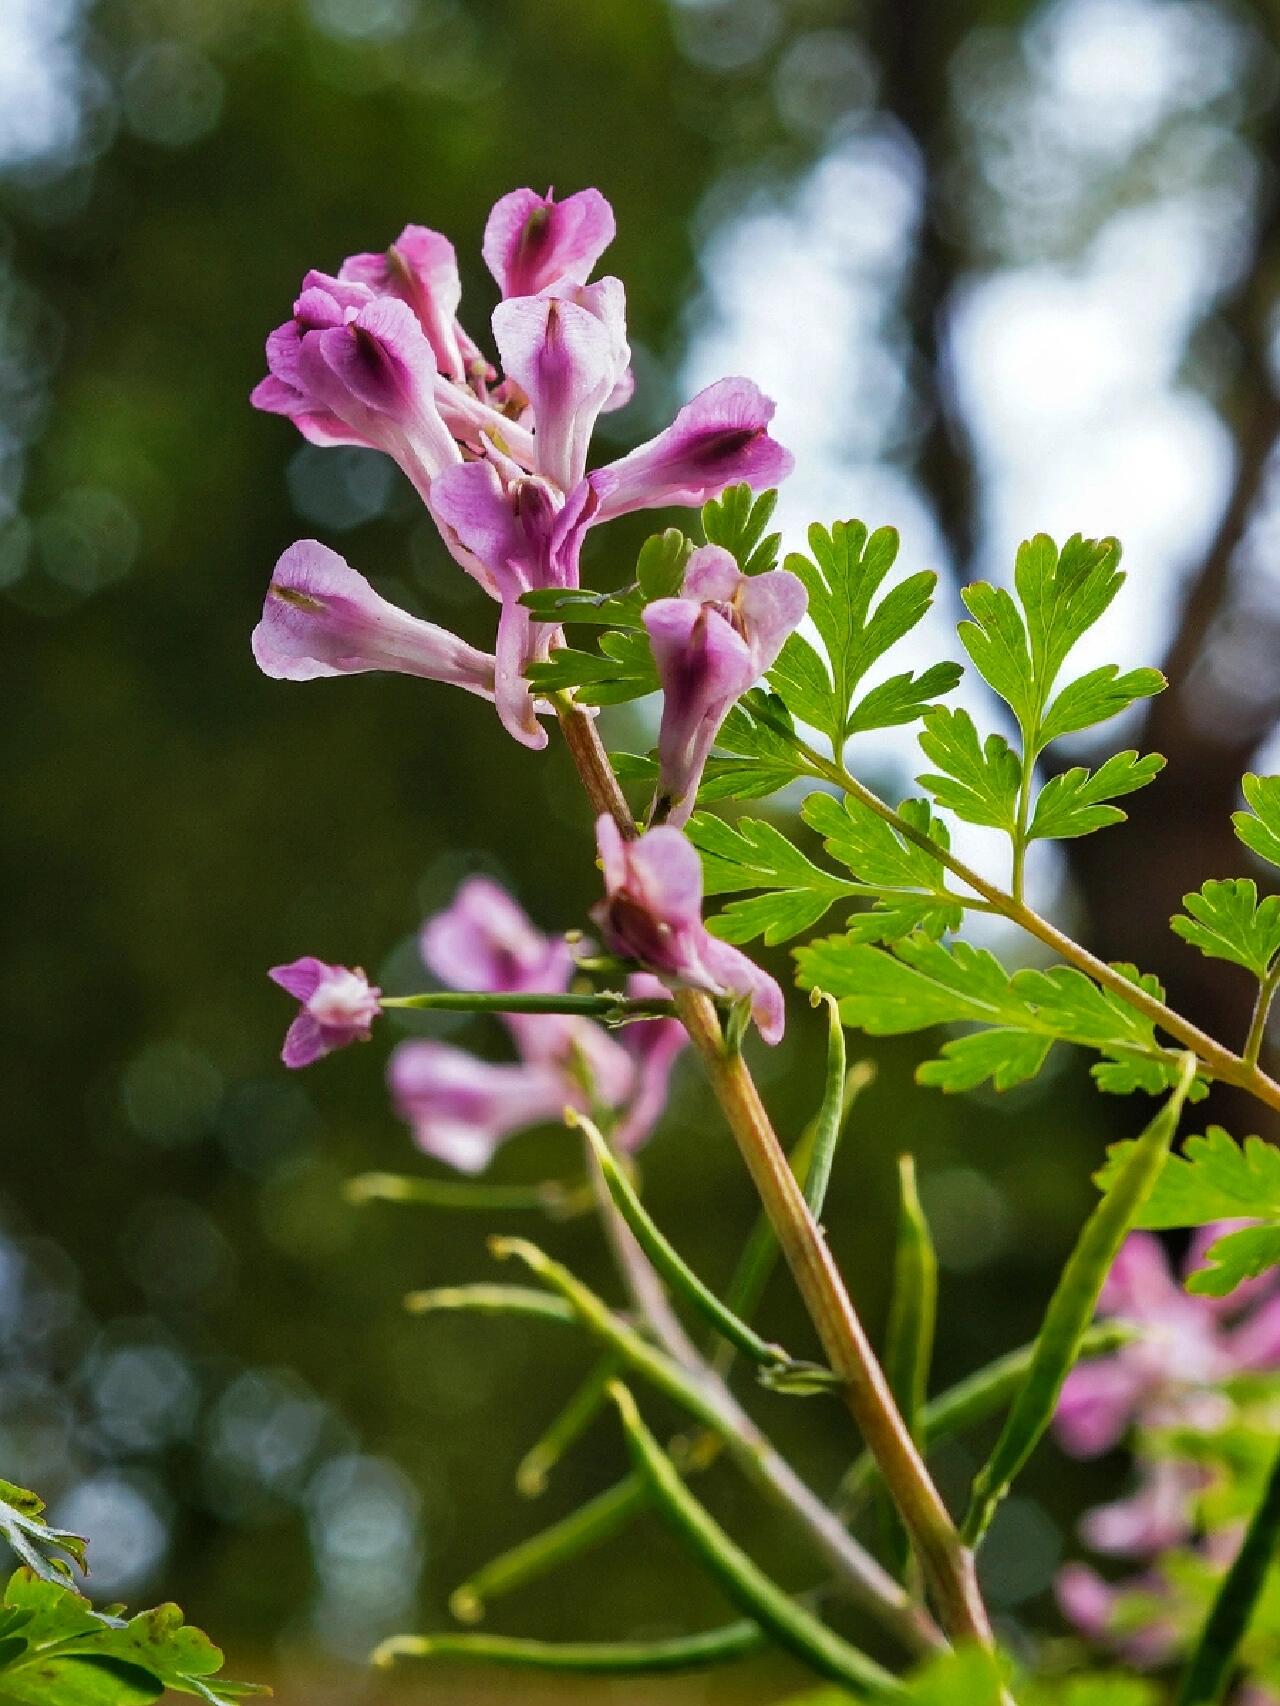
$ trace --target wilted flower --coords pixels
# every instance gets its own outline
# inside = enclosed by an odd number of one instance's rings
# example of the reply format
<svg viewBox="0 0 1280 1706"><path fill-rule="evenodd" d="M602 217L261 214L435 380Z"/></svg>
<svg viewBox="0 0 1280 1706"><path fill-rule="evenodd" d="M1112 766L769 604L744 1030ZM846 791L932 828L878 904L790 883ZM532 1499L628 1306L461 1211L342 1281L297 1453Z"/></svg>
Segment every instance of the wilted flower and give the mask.
<svg viewBox="0 0 1280 1706"><path fill-rule="evenodd" d="M664 695L658 744L659 768L658 812L677 826L688 820L711 747L733 703L772 666L785 640L805 614L807 596L802 581L784 569L749 577L741 573L729 551L706 545L690 554L680 595L653 601L643 613Z"/></svg>
<svg viewBox="0 0 1280 1706"><path fill-rule="evenodd" d="M380 990L370 985L363 971L326 963L310 955L271 969L268 976L302 1003L302 1008L288 1030L281 1055L285 1065L291 1068L305 1067L325 1055L355 1042L368 1040L374 1020L381 1014Z"/></svg>
<svg viewBox="0 0 1280 1706"><path fill-rule="evenodd" d="M259 667L272 678L294 680L384 670L450 683L487 699L494 698L495 661L446 630L415 617L382 598L341 556L315 540L302 540L289 547L278 560L264 605L263 615L252 636L252 650Z"/></svg>
<svg viewBox="0 0 1280 1706"><path fill-rule="evenodd" d="M688 987L722 998L746 1000L763 1039L770 1044L780 1041L785 1025L784 1001L778 984L736 947L712 937L701 921L702 871L698 853L680 830L665 825L627 843L610 817L602 815L596 826L607 896L591 912L607 943L616 953L636 961L669 987Z"/></svg>

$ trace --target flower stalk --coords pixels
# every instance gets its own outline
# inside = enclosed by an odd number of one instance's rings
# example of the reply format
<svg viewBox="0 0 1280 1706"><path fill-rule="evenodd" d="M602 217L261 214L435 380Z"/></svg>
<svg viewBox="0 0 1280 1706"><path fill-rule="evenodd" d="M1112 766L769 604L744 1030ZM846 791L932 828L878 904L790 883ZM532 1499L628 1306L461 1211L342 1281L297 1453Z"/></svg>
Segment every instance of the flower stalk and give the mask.
<svg viewBox="0 0 1280 1706"><path fill-rule="evenodd" d="M887 1381L821 1231L808 1206L740 1051L727 1050L717 1011L707 995L688 989L677 992L674 1002L740 1150L834 1372L841 1378L846 1402L911 1535L948 1634L993 1645L990 1622L977 1585L972 1553L963 1543L888 1388ZM624 838L635 839L637 827L592 720L577 707L561 699L556 708L569 750L593 807L609 812Z"/></svg>

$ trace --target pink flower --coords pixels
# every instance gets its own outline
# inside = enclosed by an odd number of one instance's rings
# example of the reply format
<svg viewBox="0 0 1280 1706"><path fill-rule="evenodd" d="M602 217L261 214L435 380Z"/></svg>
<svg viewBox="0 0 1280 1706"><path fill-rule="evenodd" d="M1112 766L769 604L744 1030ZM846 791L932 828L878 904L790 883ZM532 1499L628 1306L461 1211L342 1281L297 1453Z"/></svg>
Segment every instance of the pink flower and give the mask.
<svg viewBox="0 0 1280 1706"><path fill-rule="evenodd" d="M402 1043L391 1054L387 1080L396 1112L410 1124L416 1143L426 1153L465 1173L477 1173L487 1165L496 1149L516 1131L559 1118L567 1099L560 1074L551 1068L520 1063L493 1064L440 1041L416 1040Z"/></svg>
<svg viewBox="0 0 1280 1706"><path fill-rule="evenodd" d="M519 385L534 411L536 469L563 492L571 490L585 475L588 450L595 422L627 374L630 355L626 334L624 290L617 278L607 278L591 286L556 286L541 295L509 298L494 311L493 328L505 373Z"/></svg>
<svg viewBox="0 0 1280 1706"><path fill-rule="evenodd" d="M621 1046L634 1064L634 1080L619 1123L612 1135L617 1148L633 1153L648 1139L666 1107L671 1069L689 1040L683 1024L676 1018L658 1018L629 1022L616 1033ZM627 993L633 999L653 999L667 994L665 986L649 974L637 973L628 978Z"/></svg>
<svg viewBox="0 0 1280 1706"><path fill-rule="evenodd" d="M1117 1444L1134 1421L1153 1426L1178 1419L1209 1424L1223 1405L1214 1385L1238 1370L1280 1368L1280 1274L1269 1275L1262 1284L1224 1301L1187 1293L1173 1274L1159 1239L1149 1232L1131 1233L1113 1266L1100 1299L1100 1312L1130 1320L1142 1329L1141 1336L1112 1355L1076 1366L1063 1387L1054 1426L1064 1449L1080 1457L1095 1456ZM1198 1251L1228 1227L1208 1228L1190 1253L1188 1267L1198 1266Z"/></svg>
<svg viewBox="0 0 1280 1706"><path fill-rule="evenodd" d="M434 352L413 311L403 301L375 295L367 286L309 272L291 320L272 334L267 343L269 375L251 395L256 407L290 416L309 439L322 444L343 442L374 446L387 452L399 463L425 500L433 475L461 456L435 402L437 370Z"/></svg>
<svg viewBox="0 0 1280 1706"><path fill-rule="evenodd" d="M704 546L690 555L680 596L653 601L643 613L664 695L658 746L660 768L657 813L675 825L685 824L694 807L697 791L711 747L733 703L773 665L785 640L804 615L808 599L803 584L787 570L775 570L751 578L740 573L730 553L718 546Z"/></svg>
<svg viewBox="0 0 1280 1706"><path fill-rule="evenodd" d="M780 1041L786 1020L783 998L777 983L736 948L711 936L701 921L702 871L698 853L680 830L664 825L630 842L624 841L613 819L604 814L597 822L597 837L607 896L591 913L611 950L636 961L669 987L696 988L719 998L748 1001L762 1038L770 1044Z"/></svg>
<svg viewBox="0 0 1280 1706"><path fill-rule="evenodd" d="M457 319L461 293L456 254L444 235L412 224L385 251L348 256L337 275L308 272L290 318L267 338L268 375L252 392L256 407L287 416L315 444L352 444L382 449L399 463L422 498L453 558L499 602L493 693L502 722L515 738L533 749L547 745L527 676L563 642L558 625L534 621L519 599L527 591L577 587L581 542L588 528L630 510L675 503L698 504L737 480L766 484L788 473L792 459L767 433L774 406L748 380L724 380L694 397L665 432L619 461L587 474L590 441L599 413L623 404L632 389L623 287L615 277L587 283L592 268L614 233L613 211L594 188L558 201L524 188L499 200L487 225L483 253L505 296L492 319L505 373L500 380Z"/></svg>
<svg viewBox="0 0 1280 1706"><path fill-rule="evenodd" d="M569 1014L503 1014L520 1058L516 1063L494 1065L440 1044L404 1043L395 1051L390 1072L396 1109L411 1123L420 1146L442 1160L470 1171L483 1167L507 1136L559 1116L568 1105L587 1113L607 1108L614 1116L613 1142L631 1150L644 1143L664 1108L671 1066L687 1039L679 1021L663 1019L632 1021L613 1034L589 1019ZM546 937L499 884L479 875L463 882L450 906L427 921L420 940L425 963L449 987L499 994L563 994L573 977L574 963L565 940ZM636 977L627 987L640 1000L666 993L652 978Z"/></svg>
<svg viewBox="0 0 1280 1706"><path fill-rule="evenodd" d="M283 1063L290 1068L302 1068L335 1050L369 1038L372 1023L380 1014L380 990L370 985L363 971L329 964L309 955L288 964L272 968L268 974L273 981L299 1000L303 1006L287 1032L282 1052Z"/></svg>
<svg viewBox="0 0 1280 1706"><path fill-rule="evenodd" d="M342 557L315 540L302 540L287 549L276 564L261 619L252 636L253 656L265 674L277 679L294 680L384 670L450 683L487 699L494 698L495 661L446 630L412 616L381 597Z"/></svg>
<svg viewBox="0 0 1280 1706"><path fill-rule="evenodd" d="M507 193L494 205L486 225L482 248L483 258L505 297L532 296L565 280L584 283L598 259L614 238L617 228L610 204L597 189L585 189L557 203L552 190L544 197L526 188Z"/></svg>
<svg viewBox="0 0 1280 1706"><path fill-rule="evenodd" d="M546 746L547 735L537 722L534 700L524 674L531 663L547 657L560 636L555 625L535 622L519 600L525 590L577 586L580 530L573 525L576 510L569 509L558 490L539 477L504 473L492 459L469 462L444 472L433 489L433 514L456 557L480 565L483 583L501 602L496 648L496 700L505 728L524 744L535 748Z"/></svg>
<svg viewBox="0 0 1280 1706"><path fill-rule="evenodd" d="M749 379L727 377L707 387L679 410L671 426L623 458L596 471L589 479L599 502L597 522L643 508L700 505L738 481L759 488L776 485L790 473L794 458L767 434L776 407Z"/></svg>
<svg viewBox="0 0 1280 1706"><path fill-rule="evenodd" d="M1062 1613L1080 1632L1098 1644L1108 1646L1133 1665L1143 1669L1154 1668L1166 1662L1180 1649L1183 1636L1173 1614L1149 1616L1138 1630L1120 1634L1114 1627L1124 1596L1135 1591L1158 1602L1169 1597L1168 1584L1158 1575L1145 1575L1114 1586L1087 1565L1073 1562L1063 1566L1055 1578L1054 1592Z"/></svg>
<svg viewBox="0 0 1280 1706"><path fill-rule="evenodd" d="M362 284L378 296L392 296L406 303L415 315L432 348L439 371L453 381L463 382L479 352L456 319L462 292L454 246L446 237L424 226L410 224L385 251L349 256L340 269L339 279Z"/></svg>

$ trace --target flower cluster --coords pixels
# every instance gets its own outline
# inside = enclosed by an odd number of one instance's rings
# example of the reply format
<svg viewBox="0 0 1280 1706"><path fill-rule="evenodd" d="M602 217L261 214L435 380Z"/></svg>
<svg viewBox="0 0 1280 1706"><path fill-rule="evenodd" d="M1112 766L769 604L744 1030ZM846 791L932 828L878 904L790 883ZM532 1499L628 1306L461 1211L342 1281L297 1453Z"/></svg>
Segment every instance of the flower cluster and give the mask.
<svg viewBox="0 0 1280 1706"><path fill-rule="evenodd" d="M312 443L373 446L394 458L418 491L451 554L499 605L494 654L486 654L388 604L343 560L311 540L291 547L277 565L253 646L264 672L290 679L367 670L398 670L452 683L494 700L505 727L526 746L546 745L525 671L560 643L555 624L535 621L520 599L527 590L577 587L582 539L589 528L629 512L656 506L699 504L735 482L772 485L789 473L792 459L767 433L774 405L745 378L721 379L690 400L667 429L623 458L588 473L588 447L598 415L627 401L632 387L623 285L613 276L587 282L615 230L612 210L596 189L561 201L522 188L499 199L487 222L482 254L503 296L491 319L501 370L491 365L457 319L461 290L454 246L439 233L411 224L385 253L350 256L335 275L309 271L290 316L267 340L268 375L252 393L256 407L287 416ZM654 612L649 626L665 681L681 677L680 649L698 658L685 671L715 673L717 714L688 686L664 728L664 788L683 788L731 701L767 667L804 608L776 574L740 590L718 562L695 567L683 597Z"/></svg>
<svg viewBox="0 0 1280 1706"><path fill-rule="evenodd" d="M687 1038L677 1019L639 1019L611 1033L592 1020L573 1015L508 1013L503 1016L519 1059L496 1064L434 1039L405 1041L392 1052L388 1076L393 1101L423 1151L467 1173L482 1170L503 1141L513 1133L560 1117L567 1105L605 1118L616 1146L630 1151L645 1142L664 1106L669 1073ZM450 907L426 922L420 939L423 959L438 979L449 987L496 994L561 994L567 990L575 967L567 942L542 935L506 891L488 879L476 876L463 883ZM666 994L655 979L640 973L629 980L627 994L640 999Z"/></svg>
<svg viewBox="0 0 1280 1706"><path fill-rule="evenodd" d="M1188 1293L1180 1284L1156 1235L1139 1231L1129 1236L1109 1276L1100 1301L1101 1312L1133 1322L1141 1332L1113 1355L1074 1367L1065 1384L1054 1423L1061 1445L1075 1457L1095 1457L1119 1444L1133 1427L1139 1429L1138 1488L1131 1496L1088 1512L1081 1525L1082 1536L1097 1553L1143 1560L1142 1574L1120 1583L1109 1582L1084 1563L1070 1563L1058 1574L1057 1593L1062 1610L1082 1633L1118 1649L1132 1664L1157 1665L1169 1657L1183 1638L1172 1585L1161 1572L1160 1555L1190 1541L1208 1564L1225 1569L1238 1546L1241 1532L1235 1526L1198 1534L1198 1503L1209 1481L1205 1470L1158 1443L1174 1429L1210 1436L1230 1424L1234 1408L1223 1384L1233 1376L1280 1371L1280 1270L1249 1281L1225 1299ZM1238 1223L1221 1223L1199 1230L1187 1254L1186 1272L1199 1268L1209 1245ZM1137 1594L1168 1612L1143 1619L1140 1629L1126 1629L1123 1603ZM1142 1450L1144 1435L1156 1449Z"/></svg>

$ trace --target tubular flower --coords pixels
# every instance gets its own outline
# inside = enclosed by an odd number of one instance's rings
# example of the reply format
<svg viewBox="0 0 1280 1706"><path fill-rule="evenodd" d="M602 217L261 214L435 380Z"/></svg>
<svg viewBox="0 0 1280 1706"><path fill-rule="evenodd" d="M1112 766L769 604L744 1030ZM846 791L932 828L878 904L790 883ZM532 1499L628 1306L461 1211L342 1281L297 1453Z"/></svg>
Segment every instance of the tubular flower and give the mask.
<svg viewBox="0 0 1280 1706"><path fill-rule="evenodd" d="M656 600L643 613L664 695L658 747L660 769L658 813L681 826L691 814L705 764L715 739L733 703L772 666L786 638L803 617L808 599L801 580L784 569L749 577L742 574L727 550L707 545L691 553L680 596Z"/></svg>
<svg viewBox="0 0 1280 1706"><path fill-rule="evenodd" d="M377 295L398 298L412 310L430 344L440 373L457 383L467 380L479 358L479 352L456 319L462 292L454 245L445 237L425 226L408 224L394 243L382 252L349 256L340 269L339 280L361 284Z"/></svg>
<svg viewBox="0 0 1280 1706"><path fill-rule="evenodd" d="M1109 1275L1100 1300L1100 1312L1131 1320L1143 1329L1140 1337L1110 1356L1076 1366L1065 1383L1055 1418L1055 1430L1065 1450L1078 1457L1096 1456L1116 1445L1133 1422L1157 1426L1178 1419L1208 1426L1224 1403L1214 1384L1235 1372L1280 1368L1280 1272L1225 1301L1186 1293L1173 1273L1157 1236L1139 1231L1127 1239ZM1225 1222L1207 1230L1191 1251L1187 1267L1195 1268L1204 1245L1231 1228Z"/></svg>
<svg viewBox="0 0 1280 1706"><path fill-rule="evenodd" d="M269 375L254 391L252 401L262 409L291 416L306 436L321 444L344 442L372 446L390 453L426 500L432 477L461 454L435 403L437 368L432 348L415 315L403 301L378 297L364 285L310 273L295 305L293 319L273 333L267 344Z"/></svg>
<svg viewBox="0 0 1280 1706"><path fill-rule="evenodd" d="M500 199L486 226L483 255L503 294L492 321L503 373L492 367L458 320L461 292L456 256L449 239L425 226L407 225L388 250L349 256L336 275L308 272L290 318L267 338L268 375L251 394L257 408L287 416L312 443L374 447L394 457L417 489L453 557L499 604L494 694L504 727L530 748L545 746L526 672L563 643L558 625L534 621L519 599L528 590L577 588L580 544L588 528L631 510L676 503L700 504L736 481L768 484L788 474L792 458L767 433L774 406L746 379L726 379L704 390L679 412L671 427L620 461L587 473L591 437L599 413L625 403L633 388L622 285L617 278L587 279L616 230L611 208L598 190L585 190L560 201L522 188Z"/></svg>
<svg viewBox="0 0 1280 1706"><path fill-rule="evenodd" d="M784 1001L778 984L735 947L711 936L701 920L702 870L698 853L680 830L665 825L631 842L624 841L613 819L603 814L597 822L597 838L607 893L591 914L612 951L636 961L669 988L690 987L720 998L747 1000L762 1038L772 1045L781 1039L785 1023Z"/></svg>
<svg viewBox="0 0 1280 1706"><path fill-rule="evenodd" d="M597 522L643 508L700 505L734 483L744 481L756 488L777 484L791 472L794 458L767 433L776 407L750 380L728 377L705 388L679 410L671 426L624 457L589 476L599 502Z"/></svg>
<svg viewBox="0 0 1280 1706"><path fill-rule="evenodd" d="M390 1078L396 1109L411 1122L420 1145L439 1158L467 1170L479 1170L509 1135L560 1115L566 1105L612 1116L614 1143L631 1150L642 1145L664 1108L670 1070L686 1038L676 1020L656 1019L628 1023L614 1036L589 1019L569 1014L503 1014L519 1056L518 1062L494 1065L440 1044L404 1043L394 1054ZM575 967L565 940L545 937L502 886L485 877L472 877L461 885L451 905L427 921L420 940L424 961L441 982L454 987L497 994L564 993ZM641 999L665 993L655 980L637 976L628 984L629 993Z"/></svg>
<svg viewBox="0 0 1280 1706"><path fill-rule="evenodd" d="M396 1112L410 1124L417 1145L426 1153L467 1174L482 1171L498 1147L516 1131L558 1117L566 1102L560 1075L550 1068L518 1063L494 1064L440 1041L423 1040L401 1043L391 1054L387 1080Z"/></svg>
<svg viewBox="0 0 1280 1706"><path fill-rule="evenodd" d="M262 672L277 679L307 680L319 677L384 670L446 682L488 699L494 698L495 660L445 630L411 615L381 597L342 557L315 540L301 540L286 550L277 563L251 647Z"/></svg>
<svg viewBox="0 0 1280 1706"><path fill-rule="evenodd" d="M381 1014L380 990L370 985L363 971L330 964L308 955L290 963L271 968L269 978L301 1002L301 1010L287 1032L282 1051L284 1065L299 1069L338 1049L369 1038L373 1021Z"/></svg>

